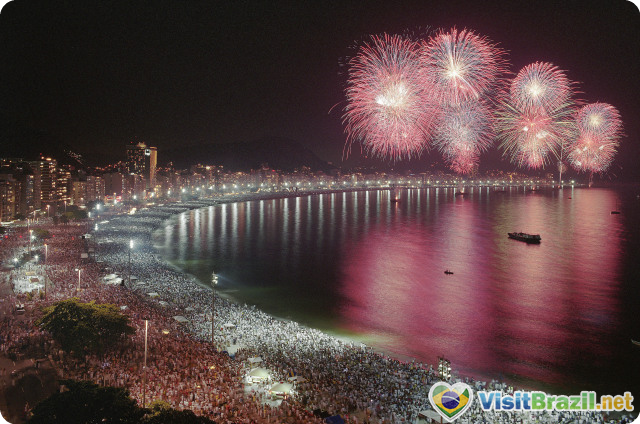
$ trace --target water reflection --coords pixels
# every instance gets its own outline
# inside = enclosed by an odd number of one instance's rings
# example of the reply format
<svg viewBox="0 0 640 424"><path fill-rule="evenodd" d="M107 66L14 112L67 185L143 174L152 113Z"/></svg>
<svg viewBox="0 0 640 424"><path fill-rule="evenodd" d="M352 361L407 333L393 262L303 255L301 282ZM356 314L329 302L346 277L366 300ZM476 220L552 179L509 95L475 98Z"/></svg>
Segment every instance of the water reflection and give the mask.
<svg viewBox="0 0 640 424"><path fill-rule="evenodd" d="M545 384L588 390L599 379L625 381L624 377L606 374L630 361L628 323L623 317L623 243L630 230L608 212L617 201L617 193L609 190L580 190L531 194L515 189L503 194L477 189L467 196L455 196L453 189L399 190L401 202L392 204L389 191L328 194L297 198L229 204L181 214L162 231L164 254L205 281L213 268L223 276L219 289L276 315L286 316L323 329L343 330L373 337L381 348L432 363L445 354L459 372L484 378L501 377L535 388ZM530 245L506 238L510 230L542 234L541 245ZM455 272L446 276L445 268Z"/></svg>

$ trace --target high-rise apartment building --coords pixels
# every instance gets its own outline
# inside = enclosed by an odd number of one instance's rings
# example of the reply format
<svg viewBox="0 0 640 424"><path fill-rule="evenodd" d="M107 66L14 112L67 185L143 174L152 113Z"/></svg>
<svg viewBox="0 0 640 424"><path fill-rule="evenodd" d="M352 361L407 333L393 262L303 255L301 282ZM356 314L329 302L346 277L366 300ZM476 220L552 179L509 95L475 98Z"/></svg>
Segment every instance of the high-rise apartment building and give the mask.
<svg viewBox="0 0 640 424"><path fill-rule="evenodd" d="M127 169L129 173L143 176L146 182L146 191L153 191L155 187L156 183L157 153L157 147L149 147L144 143L141 142L136 144L131 144L126 147L127 165Z"/></svg>
<svg viewBox="0 0 640 424"><path fill-rule="evenodd" d="M50 158L41 158L41 160L28 162L31 167L34 174L34 185L35 209L44 209L48 206L55 207L57 200L57 160Z"/></svg>
<svg viewBox="0 0 640 424"><path fill-rule="evenodd" d="M10 176L4 175L0 175L0 222L4 222L13 220L15 213L15 186L13 178Z"/></svg>

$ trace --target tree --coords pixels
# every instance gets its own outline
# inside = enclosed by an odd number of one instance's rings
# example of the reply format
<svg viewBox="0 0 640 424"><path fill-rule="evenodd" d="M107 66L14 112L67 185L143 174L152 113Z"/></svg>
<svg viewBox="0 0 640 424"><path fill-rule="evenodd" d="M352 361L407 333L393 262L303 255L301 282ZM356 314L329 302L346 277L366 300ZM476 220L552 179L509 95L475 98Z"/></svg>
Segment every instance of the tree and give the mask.
<svg viewBox="0 0 640 424"><path fill-rule="evenodd" d="M115 305L109 304L82 303L76 298L58 302L44 309L44 315L35 323L51 334L53 338L59 342L64 350L73 351L77 354L81 354L86 351L102 353L106 347L114 345L125 335L134 333L135 329L129 325L129 317L120 313L119 309Z"/></svg>
<svg viewBox="0 0 640 424"><path fill-rule="evenodd" d="M215 422L205 417L195 415L194 411L188 410L183 410L181 411L172 409L168 403L161 401L156 401L149 406L150 414L146 416L142 422L144 424L215 424Z"/></svg>
<svg viewBox="0 0 640 424"><path fill-rule="evenodd" d="M144 414L144 409L139 408L126 389L111 387L101 387L91 382L83 381L64 380L60 382L67 386L68 390L60 393L56 393L38 404L32 411L33 416L28 420L28 424L112 424L139 424Z"/></svg>
<svg viewBox="0 0 640 424"><path fill-rule="evenodd" d="M51 233L47 230L42 228L36 228L34 229L33 230L33 234L37 239L41 239L42 240L47 239L51 237Z"/></svg>
<svg viewBox="0 0 640 424"><path fill-rule="evenodd" d="M77 220L81 220L89 218L88 217L88 212L85 210L76 210L72 212L73 219Z"/></svg>

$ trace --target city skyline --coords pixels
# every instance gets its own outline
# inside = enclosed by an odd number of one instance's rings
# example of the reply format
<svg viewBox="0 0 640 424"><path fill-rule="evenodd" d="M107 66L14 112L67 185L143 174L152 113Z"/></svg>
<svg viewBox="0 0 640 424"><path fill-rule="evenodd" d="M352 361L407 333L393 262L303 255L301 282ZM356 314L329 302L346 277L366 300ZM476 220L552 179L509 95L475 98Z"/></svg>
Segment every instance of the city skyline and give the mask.
<svg viewBox="0 0 640 424"><path fill-rule="evenodd" d="M168 1L146 6L114 2L109 8L94 3L72 3L53 9L40 2L11 2L4 7L0 16L7 59L2 66L0 114L7 119L58 139L89 159L111 157L120 145L136 139L158 147L160 153L185 146L232 144L255 141L267 137L285 137L300 143L323 159L339 166L394 166L390 162L367 159L354 144L350 160L342 161L346 138L342 121L345 106L346 62L356 51L355 47L372 34L411 34L416 37L444 28L468 28L492 39L508 52L511 73L536 60L549 61L566 71L586 102L608 102L620 109L625 129L619 151L607 178L637 180L640 172L632 166L639 155L638 128L633 118L638 110L638 82L633 72L638 62L638 12L630 2L615 1L602 8L600 2L536 2L481 5L464 2L404 2L392 5L344 3L339 6L255 3L215 6L201 2L179 7ZM510 168L495 146L481 157L481 168ZM441 160L430 152L418 160L400 163L401 167L418 169Z"/></svg>

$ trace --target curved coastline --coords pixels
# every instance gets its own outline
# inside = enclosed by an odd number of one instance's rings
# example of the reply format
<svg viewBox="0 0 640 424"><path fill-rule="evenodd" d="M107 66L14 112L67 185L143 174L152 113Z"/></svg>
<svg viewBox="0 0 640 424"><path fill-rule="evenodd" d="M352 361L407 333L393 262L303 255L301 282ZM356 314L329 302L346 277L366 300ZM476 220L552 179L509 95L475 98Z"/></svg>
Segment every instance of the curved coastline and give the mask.
<svg viewBox="0 0 640 424"><path fill-rule="evenodd" d="M187 211L214 206L218 204L264 200L272 200L290 197L299 197L323 194L340 193L346 191L366 191L367 189L350 189L274 194L268 195L264 194L237 196L232 198L167 204L141 210L133 215L115 215L113 221L119 221L126 226L132 222L141 220L144 231L137 231L138 235L146 234L146 242L139 247L142 252L135 252L133 262L139 254L150 255L158 266L172 269L193 285L186 286L160 293L160 297L171 303L171 307L181 311L191 321L188 325L189 330L194 336L204 339L211 338L211 314L207 315L207 309L211 303L211 287L193 275L187 273L181 268L160 255L153 242L153 234L175 216ZM301 325L292 321L267 314L253 306L241 305L239 300L227 295L219 297L216 291L216 328L220 328L225 323L230 322L238 326L238 331L248 331L250 325L240 329L243 313L256 314L262 316L268 315L272 321L282 323L282 328L293 332L305 330L321 339L325 343L334 343L338 346L356 349L363 347L356 338L345 337L325 331L321 331ZM381 361L404 361L407 367L411 360L411 367L423 368L426 378L431 375L432 367L414 359L379 349L374 350ZM122 273L127 271L122 262L122 249L120 249L120 260L105 260L115 269ZM476 387L489 387L506 389L506 383L492 381L490 384L478 382ZM278 356L267 358L263 354L266 364L278 369ZM218 344L223 350L231 344L228 338L216 337ZM227 307L236 312L232 317L218 315L218 311ZM425 399L427 383L419 390L416 397L412 400ZM240 346L253 354L256 350L255 346ZM414 406L424 409L428 405L423 402ZM158 289L151 284L141 290ZM282 346L265 348L268 352L273 348L282 350ZM118 243L122 246L128 244L121 238ZM199 304L198 300L208 299L208 306L205 301ZM414 412L406 417L416 417ZM132 276L140 273L132 270ZM461 377L463 382L470 379ZM190 294L193 290L192 295L185 296L185 292ZM127 231L127 235L134 234ZM373 349L365 349L371 352Z"/></svg>

